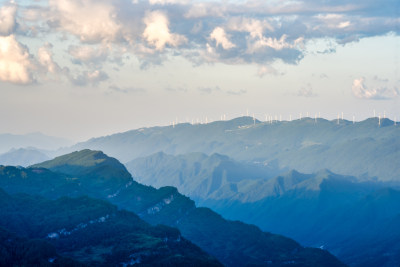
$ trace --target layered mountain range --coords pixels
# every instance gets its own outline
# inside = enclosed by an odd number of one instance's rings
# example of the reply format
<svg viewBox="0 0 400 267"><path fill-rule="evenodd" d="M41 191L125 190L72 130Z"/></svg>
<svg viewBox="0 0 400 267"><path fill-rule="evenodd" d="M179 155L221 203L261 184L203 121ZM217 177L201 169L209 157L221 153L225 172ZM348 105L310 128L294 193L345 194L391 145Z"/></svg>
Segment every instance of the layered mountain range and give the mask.
<svg viewBox="0 0 400 267"><path fill-rule="evenodd" d="M69 258L82 264L95 265L128 265L135 264L171 266L206 266L219 265L218 260L226 266L281 266L287 264L295 266L342 266L344 265L327 251L313 248L305 248L289 238L264 232L255 226L235 221L229 221L207 208L196 208L193 201L182 195L174 187L165 187L158 189L137 183L122 164L98 151L84 150L59 157L28 168L5 166L0 167L0 187L4 190L1 194L2 204L0 226L28 240L37 239L49 242L56 250L46 261L51 262L58 254L62 259ZM168 226L150 226L161 224Z"/></svg>
<svg viewBox="0 0 400 267"><path fill-rule="evenodd" d="M94 138L65 150L67 152L86 148L100 150L116 158L125 163L140 157L144 157L161 151L167 154L175 155L200 152L210 155L215 153L226 155L235 160L266 165L278 171L294 169L304 173L313 173L323 169L328 169L338 174L369 178L373 177L385 181L400 180L398 166L392 162L400 162L400 127L388 119L370 118L363 121L354 123L346 120L332 120L304 118L302 120L288 121L261 122L248 117L242 117L228 121L219 121L207 124L179 124L174 126L143 128L126 132L98 138Z"/></svg>
<svg viewBox="0 0 400 267"><path fill-rule="evenodd" d="M69 154L26 168L2 167L3 177L20 177L16 179L2 179L0 186L9 194L21 193L36 194L53 201L62 196L75 198L87 195L92 198L105 200L120 208L137 214L139 218L153 225L162 224L178 228L182 236L217 258L223 265L281 265L318 266L330 264L340 264L327 250L351 266L396 266L400 264L400 232L397 226L400 222L399 192L400 130L396 123L388 119L372 118L359 122L304 118L300 120L262 122L246 116L228 121L218 121L206 124L181 124L163 127L144 128L92 139L70 147L48 152L46 156ZM15 150L0 157L0 164L26 165L40 161L23 150ZM304 245L323 249L305 249L293 240L267 232L280 234L294 239ZM116 158L111 158L100 152L86 149L100 150ZM68 255L59 254L60 259L68 259ZM256 224L261 229L244 223ZM230 221L223 218L244 222ZM217 211L222 217L211 210Z"/></svg>
<svg viewBox="0 0 400 267"><path fill-rule="evenodd" d="M199 153L174 156L160 152L150 156L137 159L127 163L127 167L140 182L158 187L168 184L177 187L180 192L193 198L199 206L209 207L228 218L254 224L265 230L291 237L305 245L327 249L352 266L393 266L400 264L400 227L400 191L397 183L360 179L356 177L339 175L325 169L311 174L305 174L292 170L276 176L271 176L271 170L257 164L239 163L226 156L216 154L209 156Z"/></svg>

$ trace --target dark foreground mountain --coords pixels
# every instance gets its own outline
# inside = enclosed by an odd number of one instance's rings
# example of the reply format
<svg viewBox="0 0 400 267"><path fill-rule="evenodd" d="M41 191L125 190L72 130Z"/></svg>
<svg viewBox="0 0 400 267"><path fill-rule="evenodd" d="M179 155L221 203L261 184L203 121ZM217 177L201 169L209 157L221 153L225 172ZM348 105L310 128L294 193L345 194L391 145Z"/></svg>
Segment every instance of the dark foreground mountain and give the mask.
<svg viewBox="0 0 400 267"><path fill-rule="evenodd" d="M83 267L86 265L65 257L60 256L56 251L55 247L46 240L36 239L30 239L18 237L17 235L1 227L0 228L0 266L60 266Z"/></svg>
<svg viewBox="0 0 400 267"><path fill-rule="evenodd" d="M285 237L264 232L254 226L235 221L228 221L207 208L196 208L193 201L182 195L174 187L165 187L158 189L142 185L134 181L123 165L97 151L84 150L49 161L26 169L10 167L0 167L0 187L4 187L8 192L29 192L42 195L51 198L58 198L61 194L70 195L88 194L89 196L106 199L123 209L133 211L146 221L154 225L161 224L172 226L178 228L183 236L217 258L224 264L230 266L280 266L288 264L295 266L344 266L335 257L325 250L309 248L304 248L294 241ZM95 175L99 175L99 184L94 180ZM65 173L53 173L52 170L62 171ZM43 180L51 180L49 184L44 184ZM37 186L30 186L26 184L42 184ZM40 167L45 166L51 170Z"/></svg>
<svg viewBox="0 0 400 267"><path fill-rule="evenodd" d="M62 197L56 200L47 200L43 198L26 195L18 195L10 196L0 189L0 226L29 240L9 236L8 232L0 231L3 235L2 247L11 248L3 252L5 261L12 263L8 266L19 266L18 262L28 265L60 265L69 266L67 260L59 256L67 257L89 266L125 266L137 264L144 266L222 266L216 259L208 255L199 248L181 236L177 229L164 226L152 226L142 220L134 213L119 210L114 206L104 201L92 199L87 197L73 198ZM18 251L17 256L12 250Z"/></svg>
<svg viewBox="0 0 400 267"><path fill-rule="evenodd" d="M395 184L373 181L361 181L355 177L338 175L326 170L311 174L304 174L293 171L269 179L269 171L259 172L254 175L257 165L253 166L253 172L236 172L236 166L244 165L221 155L209 156L193 154L175 156L158 153L151 156L135 160L127 164L128 170L135 172L139 181L159 187L168 184L176 185L179 191L193 198L198 205L210 207L227 218L255 224L265 230L285 235L295 239L306 245L316 247L324 247L352 266L395 266L400 265L400 194Z"/></svg>
<svg viewBox="0 0 400 267"><path fill-rule="evenodd" d="M275 166L278 171L294 169L306 173L313 173L325 168L337 173L345 175L372 177L376 176L379 180L400 180L399 171L400 153L400 127L388 119L381 119L380 124L378 118L372 118L359 122L354 123L346 120L334 121L306 118L300 120L269 123L256 121L255 126L253 119L249 117L243 117L228 121L220 121L207 124L180 124L173 127L159 127L145 128L93 139L76 145L71 149L76 150L87 148L101 150L125 163L139 157L144 157L161 151L165 153L175 155L200 152L210 155L217 153L226 155L236 160L250 162L257 162L261 164Z"/></svg>

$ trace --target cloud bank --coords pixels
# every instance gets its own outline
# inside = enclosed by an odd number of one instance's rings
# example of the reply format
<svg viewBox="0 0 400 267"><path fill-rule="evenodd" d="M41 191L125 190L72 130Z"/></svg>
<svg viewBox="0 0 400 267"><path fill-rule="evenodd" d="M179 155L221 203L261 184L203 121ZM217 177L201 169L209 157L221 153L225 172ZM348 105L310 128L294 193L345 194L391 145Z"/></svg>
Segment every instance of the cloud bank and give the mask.
<svg viewBox="0 0 400 267"><path fill-rule="evenodd" d="M183 57L197 65L217 62L225 64L253 64L259 67L258 76L279 73L269 66L277 60L289 64L297 64L307 53L307 42L317 39L331 39L336 45L354 42L366 37L383 35L388 33L399 34L400 18L396 11L399 7L399 2L394 0L372 1L318 1L314 0L294 1L250 1L236 2L226 1L152 0L132 1L116 0L112 1L102 0L50 0L44 4L33 0L27 4L17 6L13 1L0 6L0 36L2 45L0 59L0 80L23 84L35 82L36 72L44 70L34 65L47 66L46 72L61 75L76 84L96 84L109 79L104 66L108 64L123 64L123 55L137 58L144 67L159 64L173 56ZM44 43L37 53L30 53L27 41L24 46L19 37L31 38L38 42L54 36L63 38L62 42L69 42L69 47L62 57L68 58L73 65L68 68L60 68L67 63L56 61L49 46ZM366 89L362 81L354 81L353 92L356 97L365 98L374 98L383 94ZM78 73L72 78L71 72Z"/></svg>

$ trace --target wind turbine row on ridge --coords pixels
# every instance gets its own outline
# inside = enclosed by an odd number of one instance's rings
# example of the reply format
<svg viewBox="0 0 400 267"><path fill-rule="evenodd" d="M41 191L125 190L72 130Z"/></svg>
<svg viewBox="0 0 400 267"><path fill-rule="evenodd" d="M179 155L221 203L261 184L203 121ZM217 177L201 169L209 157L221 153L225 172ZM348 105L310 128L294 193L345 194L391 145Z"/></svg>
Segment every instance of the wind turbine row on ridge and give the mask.
<svg viewBox="0 0 400 267"><path fill-rule="evenodd" d="M265 116L265 123L267 123L271 124L275 122L282 122L282 116L281 114L277 115L272 115L264 114ZM196 121L192 117L191 123L192 125L197 124L207 124L213 121L206 116L204 120L204 123L202 117L201 119L197 118ZM337 124L340 124L340 120L344 120L344 113L343 111L337 114ZM378 118L378 124L380 127L382 118L381 113L378 114L378 117L376 117L376 111L375 109L373 110L374 118ZM177 116L170 124L173 128L178 124L183 122L178 120ZM319 118L321 118L321 112L319 112L314 114L314 119L316 124L317 123ZM225 122L227 118L226 114L222 114L220 120ZM255 113L252 114L253 123L255 126L256 122L256 118ZM299 120L303 120L303 114L301 111L299 114ZM352 115L352 121L354 125L356 123L355 116L356 115ZM397 123L397 118L395 115L394 120L394 124L396 127ZM383 119L386 119L386 112L384 109L383 115ZM289 120L291 123L292 119L292 114L289 114ZM246 111L246 115L249 116L249 111L248 108ZM186 122L190 124L190 122L186 116ZM307 116L308 118L309 116L309 112L306 112ZM243 117L243 112L242 115Z"/></svg>

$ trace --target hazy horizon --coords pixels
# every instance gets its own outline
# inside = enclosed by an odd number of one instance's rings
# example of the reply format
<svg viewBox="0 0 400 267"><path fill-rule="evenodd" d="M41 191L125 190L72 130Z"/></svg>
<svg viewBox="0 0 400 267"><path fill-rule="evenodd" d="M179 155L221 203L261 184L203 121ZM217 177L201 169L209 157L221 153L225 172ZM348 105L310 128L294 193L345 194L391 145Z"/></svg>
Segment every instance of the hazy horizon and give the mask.
<svg viewBox="0 0 400 267"><path fill-rule="evenodd" d="M0 0L0 110L1 132L20 134L39 131L52 136L58 136L78 141L144 127L168 125L173 121L219 120L224 115L229 119L247 114L263 121L267 115L298 118L300 113L313 117L318 114L327 119L334 119L343 112L345 119L358 121L373 116L373 112L391 119L400 118L400 85L399 70L400 48L400 4L395 0L377 1L323 1L233 1L166 0L104 1L85 0L47 1L38 0L10 1Z"/></svg>

